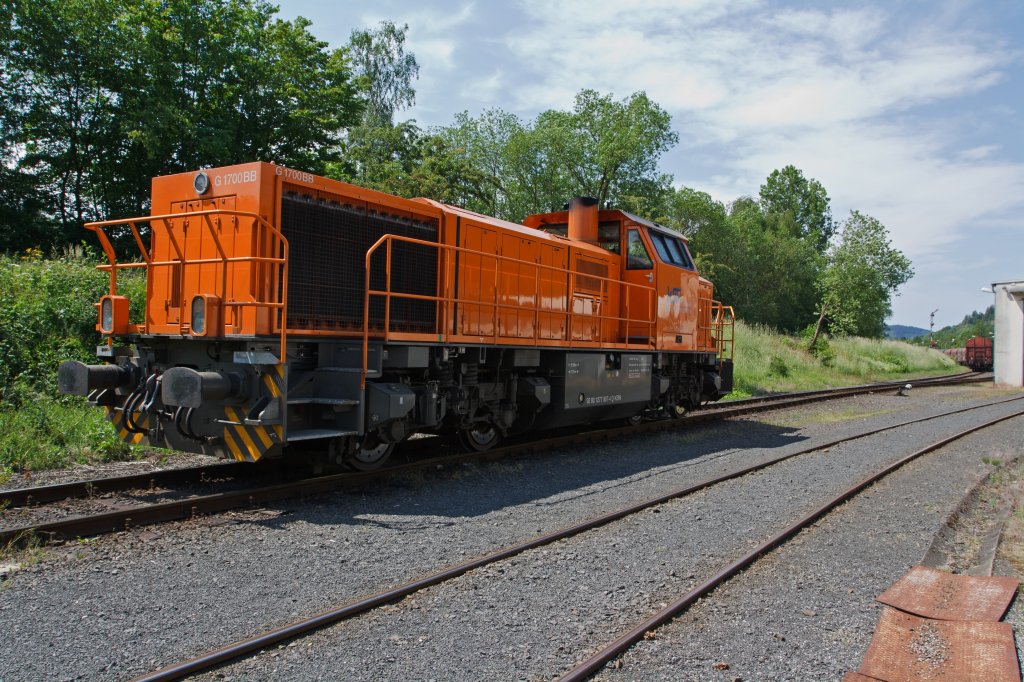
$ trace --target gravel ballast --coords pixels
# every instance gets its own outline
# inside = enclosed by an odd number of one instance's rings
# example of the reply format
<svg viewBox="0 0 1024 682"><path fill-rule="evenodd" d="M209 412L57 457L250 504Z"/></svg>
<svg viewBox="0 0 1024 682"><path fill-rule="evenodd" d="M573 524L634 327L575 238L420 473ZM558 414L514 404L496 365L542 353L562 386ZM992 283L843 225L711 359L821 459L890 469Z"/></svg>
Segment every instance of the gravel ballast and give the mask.
<svg viewBox="0 0 1024 682"><path fill-rule="evenodd" d="M989 390L961 388L918 390L908 398L877 394L698 429L481 466L451 467L427 476L406 477L365 495L342 494L199 522L171 525L47 551L42 563L14 573L0 591L0 626L16 644L0 662L0 679L85 678L122 679L390 585L407 578L757 460L806 447L808 443L1006 395ZM577 659L776 528L822 487L836 490L893 454L1013 409L1012 404L972 412L809 455L563 543L504 562L220 672L229 677L297 679L509 679L546 677L567 669ZM982 454L967 452L943 478L954 500L902 534L919 538L925 547L964 489ZM1007 427L1020 443L1021 424L1012 421ZM798 430L787 423L811 424Z"/></svg>

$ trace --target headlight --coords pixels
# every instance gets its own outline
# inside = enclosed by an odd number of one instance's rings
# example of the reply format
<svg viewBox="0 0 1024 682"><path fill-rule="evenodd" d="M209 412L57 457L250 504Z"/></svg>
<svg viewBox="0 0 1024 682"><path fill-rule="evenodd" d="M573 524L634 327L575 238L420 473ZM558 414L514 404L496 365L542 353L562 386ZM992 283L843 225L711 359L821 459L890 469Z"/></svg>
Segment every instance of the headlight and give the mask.
<svg viewBox="0 0 1024 682"><path fill-rule="evenodd" d="M101 318L100 322L101 332L105 334L109 334L113 333L113 301L108 297L104 297L101 302Z"/></svg>
<svg viewBox="0 0 1024 682"><path fill-rule="evenodd" d="M123 335L129 333L129 303L127 297L116 295L108 295L101 298L99 309L99 330L102 334L111 335Z"/></svg>
<svg viewBox="0 0 1024 682"><path fill-rule="evenodd" d="M219 297L209 294L199 294L192 297L190 303L189 319L191 324L190 332L193 336L202 337L217 337L223 333L223 327L221 321L221 313L222 303Z"/></svg>
<svg viewBox="0 0 1024 682"><path fill-rule="evenodd" d="M197 296L192 299L191 314L191 329L193 334L202 335L206 334L206 310L205 299L201 296Z"/></svg>

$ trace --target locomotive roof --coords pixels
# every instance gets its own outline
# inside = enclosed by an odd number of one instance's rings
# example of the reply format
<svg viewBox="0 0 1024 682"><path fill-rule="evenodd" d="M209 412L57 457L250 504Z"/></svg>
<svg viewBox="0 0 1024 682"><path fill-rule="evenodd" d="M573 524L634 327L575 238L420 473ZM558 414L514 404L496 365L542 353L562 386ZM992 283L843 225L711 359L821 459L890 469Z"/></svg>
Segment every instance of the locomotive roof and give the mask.
<svg viewBox="0 0 1024 682"><path fill-rule="evenodd" d="M661 225L657 223L622 210L617 211L635 222L643 225L658 232L660 232L672 237L681 239L688 242L687 238L679 232L670 228Z"/></svg>

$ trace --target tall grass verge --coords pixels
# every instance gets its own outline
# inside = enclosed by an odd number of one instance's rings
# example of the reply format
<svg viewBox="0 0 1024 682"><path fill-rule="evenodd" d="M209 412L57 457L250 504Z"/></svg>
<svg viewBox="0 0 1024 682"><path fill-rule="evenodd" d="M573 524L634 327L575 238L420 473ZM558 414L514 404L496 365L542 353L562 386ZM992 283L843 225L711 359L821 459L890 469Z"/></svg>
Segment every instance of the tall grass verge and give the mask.
<svg viewBox="0 0 1024 682"><path fill-rule="evenodd" d="M955 373L959 368L952 360L940 352L897 341L867 339L854 337L834 337L818 343L813 354L807 350L808 338L781 335L770 329L737 322L736 333L734 379L735 388L732 399L770 393L817 389L915 377Z"/></svg>

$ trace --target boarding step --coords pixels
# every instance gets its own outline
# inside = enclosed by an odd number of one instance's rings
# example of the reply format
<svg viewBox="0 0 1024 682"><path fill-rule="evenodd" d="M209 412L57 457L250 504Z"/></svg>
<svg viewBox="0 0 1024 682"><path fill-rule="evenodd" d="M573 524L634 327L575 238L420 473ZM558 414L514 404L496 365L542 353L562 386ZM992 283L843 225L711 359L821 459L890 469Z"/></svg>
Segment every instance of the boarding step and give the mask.
<svg viewBox="0 0 1024 682"><path fill-rule="evenodd" d="M337 406L356 406L361 402L356 399L349 399L318 397L301 397L299 398L289 398L287 401L288 405L304 405L311 404Z"/></svg>
<svg viewBox="0 0 1024 682"><path fill-rule="evenodd" d="M308 429L306 430L289 431L288 436L288 442L322 439L358 435L356 431L348 431L332 429Z"/></svg>

